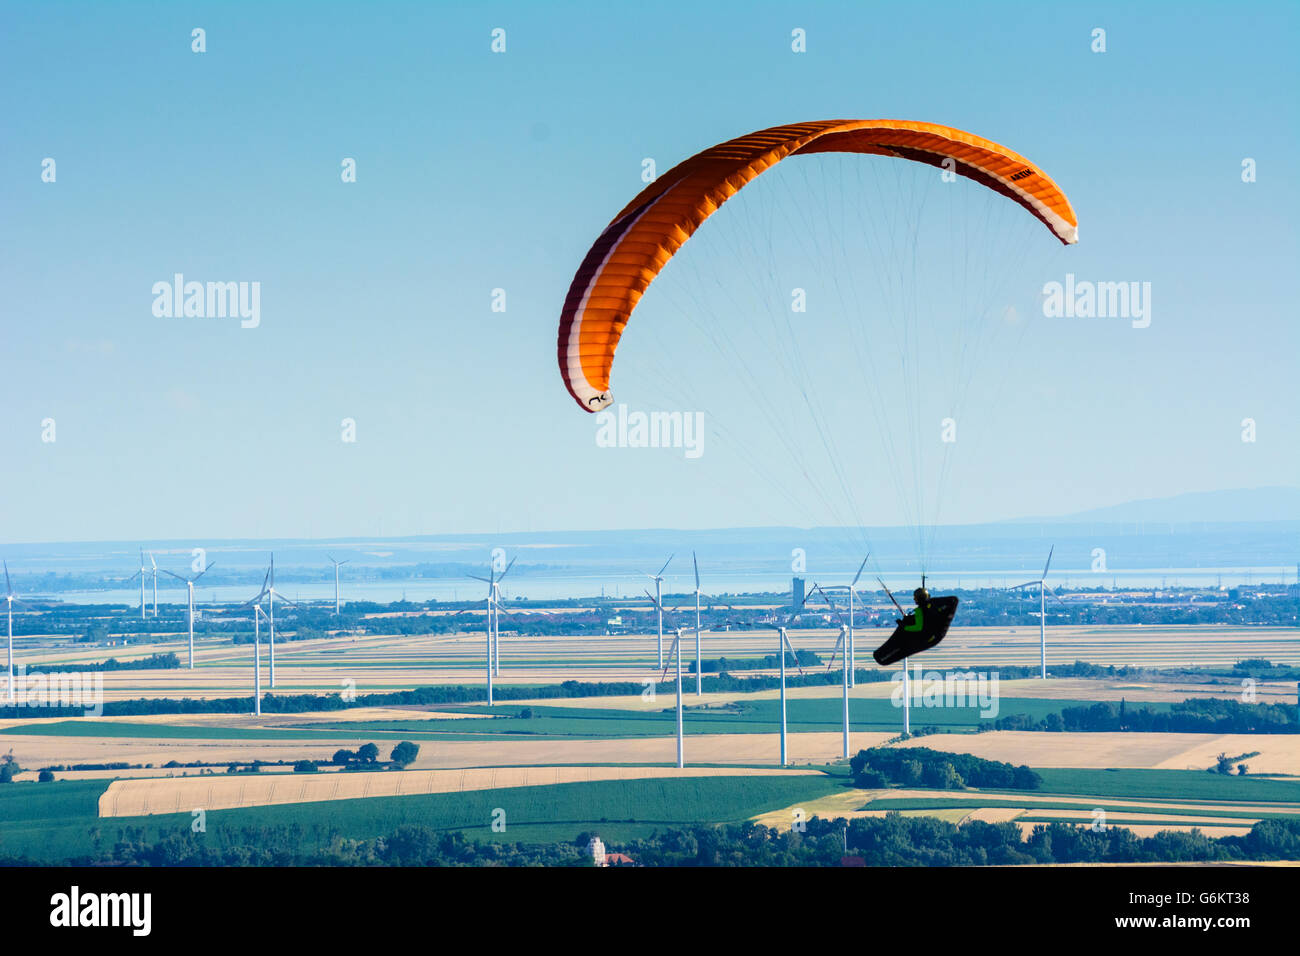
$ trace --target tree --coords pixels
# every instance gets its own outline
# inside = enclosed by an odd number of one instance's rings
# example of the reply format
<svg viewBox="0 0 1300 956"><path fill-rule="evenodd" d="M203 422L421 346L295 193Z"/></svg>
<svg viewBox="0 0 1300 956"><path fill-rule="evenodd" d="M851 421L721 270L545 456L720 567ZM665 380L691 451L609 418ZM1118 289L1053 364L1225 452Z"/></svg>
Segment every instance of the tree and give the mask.
<svg viewBox="0 0 1300 956"><path fill-rule="evenodd" d="M44 769L39 772L38 777L38 782L51 782L55 780L53 772L48 769Z"/></svg>
<svg viewBox="0 0 1300 956"><path fill-rule="evenodd" d="M373 743L368 743L359 748L355 757L363 762L368 763L374 763L377 759L379 755L378 747Z"/></svg>
<svg viewBox="0 0 1300 956"><path fill-rule="evenodd" d="M304 759L296 762L293 768L293 772L298 773L313 773L318 771L318 766L316 762L308 759Z"/></svg>
<svg viewBox="0 0 1300 956"><path fill-rule="evenodd" d="M357 754L353 751L345 749L340 749L334 753L331 759L331 763L338 765L345 765L353 760L357 759Z"/></svg>
<svg viewBox="0 0 1300 956"><path fill-rule="evenodd" d="M413 762L417 757L420 749L418 745L408 741L402 741L393 748L390 758L393 763L403 767Z"/></svg>

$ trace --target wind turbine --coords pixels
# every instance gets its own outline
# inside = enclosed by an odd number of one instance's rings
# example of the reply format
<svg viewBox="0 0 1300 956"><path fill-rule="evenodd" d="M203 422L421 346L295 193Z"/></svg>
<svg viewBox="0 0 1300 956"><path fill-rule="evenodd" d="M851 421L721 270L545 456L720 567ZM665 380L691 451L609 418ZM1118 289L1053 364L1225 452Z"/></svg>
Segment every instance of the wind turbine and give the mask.
<svg viewBox="0 0 1300 956"><path fill-rule="evenodd" d="M473 575L468 577L489 584L487 603L488 675L489 679L488 693L490 705L492 702L491 677L500 675L499 662L499 619L500 593L499 584L509 572L518 556L515 557L509 563L500 576L496 576L494 564L489 567L489 578Z"/></svg>
<svg viewBox="0 0 1300 956"><path fill-rule="evenodd" d="M797 612L789 615L783 624L761 623L756 626L777 630L779 637L779 646L778 651L780 682L780 765L784 767L788 764L787 729L786 658L787 648L801 676L804 672L787 633L787 626L797 617ZM751 627L755 625L737 621L727 623L740 627Z"/></svg>
<svg viewBox="0 0 1300 956"><path fill-rule="evenodd" d="M664 572L675 555L671 555L657 574L649 575L655 581L656 587L654 599L658 607L657 640L658 668L664 668L663 641L663 610L661 604L661 589Z"/></svg>
<svg viewBox="0 0 1300 956"><path fill-rule="evenodd" d="M695 669L696 679L696 696L702 696L702 684L701 633L700 618L701 612L700 601L701 595L699 573L695 552L693 550L692 555L695 583L694 593L695 601L695 639L696 661Z"/></svg>
<svg viewBox="0 0 1300 956"><path fill-rule="evenodd" d="M140 603L141 621L145 620L146 616L145 585L145 575L149 570L144 563L144 553L142 547L140 550L140 557L141 565L139 570L123 583L128 585L138 577L140 582Z"/></svg>
<svg viewBox="0 0 1300 956"><path fill-rule="evenodd" d="M254 716L261 716L261 710L260 651L260 618L264 613L259 605L253 604L255 625L255 638L253 664L254 674Z"/></svg>
<svg viewBox="0 0 1300 956"><path fill-rule="evenodd" d="M669 652L669 657L675 660L676 666L676 725L677 747L677 768L684 768L684 735L681 642L682 635L685 629L681 626L674 627L675 637ZM650 596L647 589L646 593L657 606L661 621L664 611L662 605L655 597ZM666 665L661 680L666 679L667 673Z"/></svg>
<svg viewBox="0 0 1300 956"><path fill-rule="evenodd" d="M1046 585L1046 579L1054 551L1054 544L1050 550L1042 575L1039 579L1013 586L1007 589L1012 590L1038 585L1040 597L1040 679L1046 679L1046 664L1045 615L1045 593L1050 592L1058 602L1065 606L1056 592Z"/></svg>
<svg viewBox="0 0 1300 956"><path fill-rule="evenodd" d="M327 554L328 559L334 564L334 572L335 608L334 613L337 617L340 613L339 586L339 567L344 564L349 563L347 560L343 561L338 561L331 556Z"/></svg>
<svg viewBox="0 0 1300 956"><path fill-rule="evenodd" d="M798 663L798 658L788 637L786 625L766 625L775 628L779 632L780 642L778 655L780 663L780 707L781 719L780 742L780 765L784 767L788 764L787 728L786 662L786 651L787 647L802 676L802 668Z"/></svg>
<svg viewBox="0 0 1300 956"><path fill-rule="evenodd" d="M158 615L158 597L157 580L158 570L155 558L151 551L149 555L152 571L153 597L153 617L156 619Z"/></svg>
<svg viewBox="0 0 1300 956"><path fill-rule="evenodd" d="M911 697L910 684L910 676L908 668L908 659L904 658L901 662L902 667L903 713L903 736L910 736L910 701ZM899 612L901 616L905 618L907 613L899 604L882 578L878 575L877 580L881 587Z"/></svg>
<svg viewBox="0 0 1300 956"><path fill-rule="evenodd" d="M260 620L266 613L262 611L259 601L266 593L270 575L269 569L264 578L263 587L256 597L244 603L241 607L253 606L254 614L255 635L254 650L254 716L261 716L260 648Z"/></svg>
<svg viewBox="0 0 1300 956"><path fill-rule="evenodd" d="M272 551L270 558L270 567L264 579L263 589L252 599L247 602L242 606L259 605L262 598L267 596L269 612L267 616L269 627L269 683L272 688L276 687L274 646L275 633L274 612L275 600L278 595L281 602L297 608L296 602L290 600L281 592L276 589L274 578L274 556Z"/></svg>
<svg viewBox="0 0 1300 956"><path fill-rule="evenodd" d="M845 760L850 758L850 732L849 701L850 675L852 666L850 662L852 631L851 624L846 624L831 598L815 581L812 590L820 593L840 621L840 634L827 667L828 672L833 666L835 658L843 649L842 663L843 721L842 735L843 739L842 755ZM805 598L805 606L808 598Z"/></svg>
<svg viewBox="0 0 1300 956"><path fill-rule="evenodd" d="M868 552L851 583L842 587L833 587L832 590L845 590L849 598L849 615L847 623L847 654L849 662L849 672L848 679L850 688L855 687L856 648L855 639L855 612L856 586L870 557ZM824 596L827 589L821 589ZM814 588L819 587L814 583Z"/></svg>
<svg viewBox="0 0 1300 956"><path fill-rule="evenodd" d="M188 633L189 655L188 669L194 669L194 636L193 632L194 610L194 583L210 570L214 563L210 563L205 566L203 571L190 580L164 569L163 573L185 583L187 587L188 607Z"/></svg>
<svg viewBox="0 0 1300 956"><path fill-rule="evenodd" d="M4 565L8 625L7 629L8 633L7 669L8 673L8 701L12 704L15 700L14 678L12 616L13 605L17 603L21 606L26 606L23 602L19 601L13 591L11 584L6 561Z"/></svg>

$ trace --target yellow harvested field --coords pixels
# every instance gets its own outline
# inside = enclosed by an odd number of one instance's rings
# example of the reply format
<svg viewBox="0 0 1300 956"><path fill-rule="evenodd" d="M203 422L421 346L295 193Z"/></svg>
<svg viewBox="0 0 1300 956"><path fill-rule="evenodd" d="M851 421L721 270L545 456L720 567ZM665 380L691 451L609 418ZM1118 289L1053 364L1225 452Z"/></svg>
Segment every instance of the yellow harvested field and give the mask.
<svg viewBox="0 0 1300 956"><path fill-rule="evenodd" d="M1208 769L1221 751L1231 756L1257 751L1259 755L1245 760L1253 774L1300 774L1300 735L1100 732L1096 733L1050 733L1019 731L994 731L978 734L935 734L900 742L896 746L919 746L1034 767Z"/></svg>
<svg viewBox="0 0 1300 956"><path fill-rule="evenodd" d="M5 748L12 747L16 759L23 767L108 763L153 764L156 769L171 761L183 763L199 762L223 766L232 762L313 760L325 762L339 749L356 749L356 738L263 740L124 737L65 737L41 735L6 735ZM562 738L468 741L421 741L419 756L410 769L427 769L574 764L673 764L676 759L676 737L571 740ZM776 764L779 756L778 734L719 734L686 737L687 764ZM790 734L789 757L792 764L821 765L841 758L841 736L837 732ZM889 738L889 734L854 734L854 748L876 746ZM395 741L386 741L380 747L384 757ZM157 769L154 773L182 772Z"/></svg>
<svg viewBox="0 0 1300 956"><path fill-rule="evenodd" d="M1110 825L1127 827L1129 822L1159 821L1173 823L1186 823L1190 825L1216 825L1237 827L1247 829L1259 820L1252 818L1207 817L1193 814L1140 813L1106 809L1106 822ZM1079 820L1091 825L1093 818L1093 811L1083 809L1075 810L1055 808L1041 812L1067 820Z"/></svg>
<svg viewBox="0 0 1300 956"><path fill-rule="evenodd" d="M788 829L793 823L796 809L804 811L804 819L810 819L814 816L825 818L845 817L850 818L861 814L858 808L870 800L876 791L854 789L833 794L759 815L752 818L757 823L777 829Z"/></svg>
<svg viewBox="0 0 1300 956"><path fill-rule="evenodd" d="M1169 824L1142 824L1124 824L1124 828L1130 830L1137 836L1141 838L1153 836L1162 831L1186 831L1198 830L1207 837L1216 838L1226 836L1242 836L1249 832L1249 827L1242 827L1177 823ZM1028 837L1035 826L1042 825L1027 822L1015 821L1020 829L1023 837ZM1080 826L1091 825L1081 821ZM1088 864L1092 865L1107 865L1105 864Z"/></svg>
<svg viewBox="0 0 1300 956"><path fill-rule="evenodd" d="M352 636L276 642L278 694L338 694L344 686L354 686L358 695L439 684L479 683L482 679L483 637L479 633L447 635ZM1229 665L1245 658L1263 658L1284 664L1300 664L1300 643L1293 628L1241 627L1211 625L1165 626L1053 627L1049 635L1048 664L1081 660L1101 665L1167 667L1193 665ZM557 683L567 679L637 681L658 676L655 635L589 636L518 636L502 634L502 683ZM252 646L200 637L196 645L196 669L103 671L105 700L145 697L200 698L248 696L252 693ZM988 671L1009 665L1037 665L1039 636L1035 628L968 628L954 627L945 641L919 661L925 670L974 669ZM26 641L17 650L17 662L35 671L44 663L73 664L115 658L126 661L158 653L186 654L183 634L154 636L125 646L89 647ZM1236 683L1188 686L1113 681L1102 699L1163 700L1200 695L1239 694ZM770 637L763 631L710 632L704 640L705 657L752 658L771 654ZM1046 682L1006 682L1003 692L1036 690L1034 696L1071 697L1096 685L1090 681L1053 680ZM829 629L792 631L794 644L828 657L837 635ZM869 654L884 632L860 629L858 667L873 667ZM1260 700L1295 700L1294 685L1261 684ZM858 687L865 696L890 692L889 683ZM839 692L832 688L816 688L811 696ZM263 687L267 686L265 645Z"/></svg>
<svg viewBox="0 0 1300 956"><path fill-rule="evenodd" d="M448 793L607 780L741 776L809 775L818 772L812 770L761 768L563 767L475 768L455 771L405 771L316 774L269 777L254 775L114 781L99 799L99 817L134 816L188 812L196 809L213 810L346 799Z"/></svg>
<svg viewBox="0 0 1300 956"><path fill-rule="evenodd" d="M969 812L965 819L973 821L979 821L991 823L998 823L1007 822L1015 819L1028 811L1022 808L990 807L992 808L979 808Z"/></svg>
<svg viewBox="0 0 1300 956"><path fill-rule="evenodd" d="M104 715L96 720L136 724L156 724L172 726L218 726L244 729L295 726L312 721L357 722L384 720L464 719L482 715L464 712L446 712L422 706L403 707L364 707L333 711L309 711L264 715L218 713L174 714ZM15 726L66 722L69 717L42 717L39 710L32 710L33 717L0 719L0 730Z"/></svg>

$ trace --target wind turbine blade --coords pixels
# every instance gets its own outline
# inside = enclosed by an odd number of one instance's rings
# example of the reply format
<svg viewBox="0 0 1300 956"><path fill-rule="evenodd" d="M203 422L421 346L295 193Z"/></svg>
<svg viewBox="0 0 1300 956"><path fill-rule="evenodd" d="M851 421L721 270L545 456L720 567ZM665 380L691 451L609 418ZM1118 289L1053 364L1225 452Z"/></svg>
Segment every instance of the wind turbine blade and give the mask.
<svg viewBox="0 0 1300 956"><path fill-rule="evenodd" d="M240 607L255 606L260 610L260 601L269 592L264 588L258 595L240 605Z"/></svg>
<svg viewBox="0 0 1300 956"><path fill-rule="evenodd" d="M9 573L7 569L7 560L4 564L5 579L7 592L10 595L14 594L11 586Z"/></svg>
<svg viewBox="0 0 1300 956"><path fill-rule="evenodd" d="M840 622L842 627L847 627L847 624L840 613L838 608L828 594L819 586L815 585L816 590L820 592L834 613L836 617Z"/></svg>
<svg viewBox="0 0 1300 956"><path fill-rule="evenodd" d="M673 657L674 652L678 652L680 639L680 633L677 633L675 636L666 659L670 663L666 663L663 674L661 678L661 682L665 680Z"/></svg>
<svg viewBox="0 0 1300 956"><path fill-rule="evenodd" d="M151 551L149 554L151 565L153 570L157 570L156 561Z"/></svg>
<svg viewBox="0 0 1300 956"><path fill-rule="evenodd" d="M700 584L697 559L694 550L692 554L694 568L695 586L696 593L698 593L700 589Z"/></svg>
<svg viewBox="0 0 1300 956"><path fill-rule="evenodd" d="M1006 588L1006 590L1013 590L1031 586L1038 586L1042 582L1038 580L1027 582Z"/></svg>
<svg viewBox="0 0 1300 956"><path fill-rule="evenodd" d="M787 633L782 632L783 640L790 653L801 676L804 674L801 664L790 640Z"/></svg>
<svg viewBox="0 0 1300 956"><path fill-rule="evenodd" d="M1047 593L1052 595L1063 607L1069 607L1060 597L1055 590L1048 586L1044 585L1044 587Z"/></svg>
<svg viewBox="0 0 1300 956"><path fill-rule="evenodd" d="M488 578L483 578L477 575L469 574L467 577L487 583L491 584L495 582Z"/></svg>
<svg viewBox="0 0 1300 956"><path fill-rule="evenodd" d="M667 613L658 600L647 590L643 589L653 606L657 608L663 613Z"/></svg>
<svg viewBox="0 0 1300 956"><path fill-rule="evenodd" d="M162 568L162 573L172 577L183 583L188 583L187 579L168 570Z"/></svg>
<svg viewBox="0 0 1300 956"><path fill-rule="evenodd" d="M1054 552L1054 544L1049 551L1049 554L1044 569L1042 577L1044 579L1046 579L1050 565L1051 560Z"/></svg>
<svg viewBox="0 0 1300 956"><path fill-rule="evenodd" d="M215 566L215 561L207 564L202 572L201 572L193 579L191 583L196 582L213 567Z"/></svg>
<svg viewBox="0 0 1300 956"><path fill-rule="evenodd" d="M675 553L670 555L669 559L668 559L655 577L657 578L661 577L666 569L673 559Z"/></svg>
<svg viewBox="0 0 1300 956"><path fill-rule="evenodd" d="M129 584L137 579L135 578L141 577L142 573L138 571L130 577L124 581L124 584Z"/></svg>
<svg viewBox="0 0 1300 956"><path fill-rule="evenodd" d="M865 566L870 556L870 552L868 552L857 572L849 588L851 589L856 586L865 568Z"/></svg>
<svg viewBox="0 0 1300 956"><path fill-rule="evenodd" d="M506 568L496 580L499 581L503 580L505 576L509 573L514 564L517 559L517 556L510 560Z"/></svg>
<svg viewBox="0 0 1300 956"><path fill-rule="evenodd" d="M833 649L832 656L827 666L827 671L831 670L841 647L845 639L845 634L843 629Z"/></svg>
<svg viewBox="0 0 1300 956"><path fill-rule="evenodd" d="M877 580L899 612L905 616L907 612L904 611L892 594L881 578L877 575Z"/></svg>

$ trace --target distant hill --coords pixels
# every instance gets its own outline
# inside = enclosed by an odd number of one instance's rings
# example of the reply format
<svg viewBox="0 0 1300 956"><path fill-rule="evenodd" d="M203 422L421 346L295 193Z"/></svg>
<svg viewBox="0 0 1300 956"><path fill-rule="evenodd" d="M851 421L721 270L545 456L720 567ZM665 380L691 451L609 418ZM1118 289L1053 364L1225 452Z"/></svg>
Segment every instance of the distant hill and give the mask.
<svg viewBox="0 0 1300 956"><path fill-rule="evenodd" d="M1170 497L1141 500L1049 518L1033 518L1013 519L1011 523L1051 521L1060 522L1259 522L1300 520L1300 487L1264 487L1187 493Z"/></svg>

